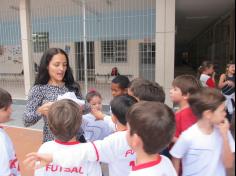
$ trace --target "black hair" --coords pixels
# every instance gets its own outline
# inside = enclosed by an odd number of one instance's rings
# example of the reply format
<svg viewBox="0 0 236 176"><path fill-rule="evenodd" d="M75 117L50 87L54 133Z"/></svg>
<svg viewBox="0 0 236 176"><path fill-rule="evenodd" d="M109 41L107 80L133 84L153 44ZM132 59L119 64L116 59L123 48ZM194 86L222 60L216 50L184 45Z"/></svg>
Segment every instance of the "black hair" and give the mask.
<svg viewBox="0 0 236 176"><path fill-rule="evenodd" d="M47 50L46 50L41 58L40 64L38 69L38 73L36 77L35 84L33 85L46 85L50 79L50 76L48 70L48 66L54 55L61 54L63 54L66 58L67 64L67 68L63 81L65 82L65 86L71 91L75 92L76 95L82 97L79 84L75 82L72 72L72 70L70 67L69 63L69 59L67 53L63 50L59 48L51 48Z"/></svg>
<svg viewBox="0 0 236 176"><path fill-rule="evenodd" d="M113 82L111 83L118 84L121 89L125 89L129 87L128 86L130 82L130 81L127 76L121 75L119 75L115 77L112 81Z"/></svg>
<svg viewBox="0 0 236 176"><path fill-rule="evenodd" d="M110 104L111 106L111 110L112 112L116 117L121 124L126 125L127 121L126 120L126 114L131 106L136 103L137 103L137 101L134 97L127 95L121 95L123 96L118 96L113 99Z"/></svg>
<svg viewBox="0 0 236 176"><path fill-rule="evenodd" d="M7 109L12 103L12 98L10 94L10 93L5 90L1 88L0 89L0 109L5 108L3 109Z"/></svg>

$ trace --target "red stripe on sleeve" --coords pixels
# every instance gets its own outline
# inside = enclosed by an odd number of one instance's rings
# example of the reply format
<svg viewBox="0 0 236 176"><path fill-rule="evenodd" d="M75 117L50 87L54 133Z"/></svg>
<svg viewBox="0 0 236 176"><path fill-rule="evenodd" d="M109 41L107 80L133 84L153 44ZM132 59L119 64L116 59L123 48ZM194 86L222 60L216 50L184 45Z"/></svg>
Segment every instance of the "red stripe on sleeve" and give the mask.
<svg viewBox="0 0 236 176"><path fill-rule="evenodd" d="M92 141L92 144L95 150L97 158L97 161L99 161L99 154L96 146Z"/></svg>

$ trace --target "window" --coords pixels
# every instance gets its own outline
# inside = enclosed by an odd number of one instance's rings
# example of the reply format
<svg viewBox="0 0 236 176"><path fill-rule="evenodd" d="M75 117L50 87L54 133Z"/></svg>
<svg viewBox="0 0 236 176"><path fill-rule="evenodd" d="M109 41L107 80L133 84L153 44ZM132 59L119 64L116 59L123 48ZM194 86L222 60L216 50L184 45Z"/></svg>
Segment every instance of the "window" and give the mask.
<svg viewBox="0 0 236 176"><path fill-rule="evenodd" d="M127 41L125 40L117 40L115 41L103 41L101 42L102 52L102 63L123 63L127 62Z"/></svg>
<svg viewBox="0 0 236 176"><path fill-rule="evenodd" d="M33 43L34 51L35 53L42 52L46 51L49 47L49 36L48 32L40 32L38 33L33 33L32 35Z"/></svg>
<svg viewBox="0 0 236 176"><path fill-rule="evenodd" d="M139 45L139 52L142 65L143 64L155 64L155 43L143 43Z"/></svg>

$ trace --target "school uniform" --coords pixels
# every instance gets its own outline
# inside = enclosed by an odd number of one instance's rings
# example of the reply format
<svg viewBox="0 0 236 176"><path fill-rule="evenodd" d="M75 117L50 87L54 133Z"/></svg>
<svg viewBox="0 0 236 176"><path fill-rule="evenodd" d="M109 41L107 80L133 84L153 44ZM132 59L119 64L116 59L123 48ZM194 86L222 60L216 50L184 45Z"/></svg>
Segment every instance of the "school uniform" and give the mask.
<svg viewBox="0 0 236 176"><path fill-rule="evenodd" d="M132 169L129 175L130 176L177 176L176 172L171 162L167 157L160 155L159 155L155 161L150 162L138 165L135 165L135 162L131 163L132 167Z"/></svg>
<svg viewBox="0 0 236 176"><path fill-rule="evenodd" d="M57 140L53 141L50 141L43 144L40 148L38 152L39 153L47 153L54 154L62 152L68 149L75 149L79 151L80 151L80 155L76 157L76 165L72 162L67 165L69 165L68 167L64 167L58 164L52 162L45 167L42 168L35 171L35 176L59 176L57 175L64 176L93 176L102 176L101 170L100 166L98 162L92 162L88 161L85 159L86 145L78 142L61 142ZM62 156L61 160L67 159L63 157Z"/></svg>
<svg viewBox="0 0 236 176"><path fill-rule="evenodd" d="M18 159L17 160L16 156L12 141L11 140L7 134L1 126L0 129L0 176L20 176L20 171Z"/></svg>
<svg viewBox="0 0 236 176"><path fill-rule="evenodd" d="M173 147L170 152L173 157L180 159L182 159L183 172L182 176L187 176L191 175L198 176L203 176L207 175L212 176L226 176L226 170L224 166L222 157L223 147L223 140L220 133L219 129L215 127L212 133L208 135L203 133L199 128L197 124L196 124L191 127L182 133L182 134L176 143ZM230 132L228 134L228 139L231 150L234 154L235 150L235 142Z"/></svg>
<svg viewBox="0 0 236 176"><path fill-rule="evenodd" d="M113 130L111 129L107 123L102 120L96 120L96 119L90 112L89 114L83 115L83 121L82 126L81 126L84 132L84 136L86 140L92 142L96 140L101 140L108 136L108 135L112 134Z"/></svg>
<svg viewBox="0 0 236 176"><path fill-rule="evenodd" d="M126 139L126 131L120 131L122 132L117 132L107 137L100 141L96 141L93 143L87 143L85 148L86 152L81 152L81 151L78 147L72 148L55 153L54 152L53 158L53 162L54 162L63 166L71 166L73 162L74 165L78 164L78 159L80 159L82 155L85 157L85 160L92 161L98 161L106 163L108 163L109 171L109 176L128 176L131 170L131 162L135 161L136 156L134 152L129 146Z"/></svg>

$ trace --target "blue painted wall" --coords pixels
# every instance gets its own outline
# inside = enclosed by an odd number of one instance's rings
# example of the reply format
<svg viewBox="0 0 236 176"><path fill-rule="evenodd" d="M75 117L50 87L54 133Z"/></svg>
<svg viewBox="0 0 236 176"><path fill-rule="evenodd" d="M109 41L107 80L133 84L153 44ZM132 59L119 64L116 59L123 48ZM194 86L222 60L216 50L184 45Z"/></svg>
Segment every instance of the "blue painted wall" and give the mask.
<svg viewBox="0 0 236 176"><path fill-rule="evenodd" d="M149 37L154 38L155 34L156 18L155 9L149 9L151 10L116 13L108 14L105 13L97 16L91 15L87 15L86 22L87 36L89 37L86 39L92 41L97 40L128 39L141 39ZM36 18L32 18L33 23L32 28L33 33L38 32L49 32L49 42L77 42L83 40L83 22L81 16L69 16L65 17L58 17ZM5 45L11 45L20 44L20 26L19 22L0 22L0 44Z"/></svg>

